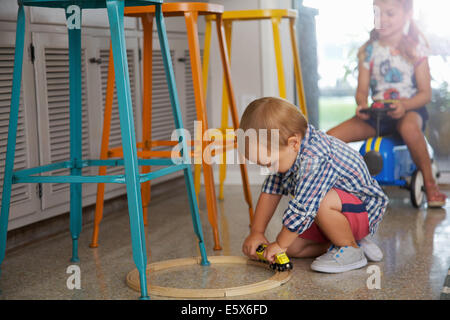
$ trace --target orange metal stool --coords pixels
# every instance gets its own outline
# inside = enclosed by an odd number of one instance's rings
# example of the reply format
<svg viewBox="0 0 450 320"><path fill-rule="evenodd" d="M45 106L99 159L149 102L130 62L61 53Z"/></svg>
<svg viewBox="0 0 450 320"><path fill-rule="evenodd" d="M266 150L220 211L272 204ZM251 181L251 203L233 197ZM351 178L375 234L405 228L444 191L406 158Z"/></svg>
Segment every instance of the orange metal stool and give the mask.
<svg viewBox="0 0 450 320"><path fill-rule="evenodd" d="M223 6L209 3L166 3L162 5L163 17L184 16L186 25L194 90L197 118L202 124L202 136L208 129L206 105L206 84L207 78L202 77L202 67L198 34L198 15L208 16L213 15L216 22L221 58L224 74L226 91L235 130L239 127L239 121L232 84L228 53L226 49L225 34L222 20ZM150 7L131 7L125 9L125 16L141 17L144 33L143 64L143 111L142 115L143 127L143 141L137 143L138 151L138 157L146 159L154 157L171 157L171 151L158 151L152 150L153 147L177 145L178 141L156 141L151 139L152 101L152 40L154 9ZM122 151L121 147L110 149L108 145L109 141L112 105L114 90L114 70L112 66L112 57L110 53L110 59L105 106L101 152L100 159L122 156ZM212 166L206 163L202 156L202 164L204 173L206 198L208 214L208 218L213 230L214 240L214 250L221 250L217 220L217 210L215 189ZM103 213L104 191L104 184L98 184L96 208L91 247L98 247L98 240L99 226ZM253 217L253 209L246 165L241 163L240 167L243 183L244 195L249 207L250 223ZM144 222L147 225L147 209L150 199L150 182L144 182L142 186L142 195ZM209 53L209 45L204 50L204 63L208 65ZM100 176L106 174L106 167L100 167L99 172ZM202 154L209 143L201 142L201 148ZM143 167L143 173L150 172L150 166ZM211 23L209 23L209 37L211 32ZM217 149L212 155L221 151ZM191 146L196 146L191 140ZM191 154L196 153L195 148ZM232 142L233 147L237 146Z"/></svg>
<svg viewBox="0 0 450 320"><path fill-rule="evenodd" d="M294 72L298 99L300 109L307 118L306 102L301 71L301 67L297 44L295 26L297 15L297 10L291 9L257 9L255 10L248 10L226 11L223 13L222 18L225 30L228 52L228 56L231 56L232 22L237 21L271 20L272 25L277 73L278 77L279 95L282 98L286 98L286 90L284 70L281 47L280 24L282 19L289 19L290 35L294 65ZM225 93L225 83L224 81L222 97L222 113L221 130L224 135L228 127L228 120L229 104L228 97ZM215 17L209 15L206 20L205 45L205 50L210 47L211 35L211 24ZM219 175L220 185L219 199L224 199L223 188L226 175L226 165L219 164L220 171ZM194 177L196 192L198 192L199 176L200 175L199 168L196 167L196 171ZM207 60L205 60L203 68L203 77L207 79L208 73L208 69ZM226 151L225 149L222 156L226 157Z"/></svg>

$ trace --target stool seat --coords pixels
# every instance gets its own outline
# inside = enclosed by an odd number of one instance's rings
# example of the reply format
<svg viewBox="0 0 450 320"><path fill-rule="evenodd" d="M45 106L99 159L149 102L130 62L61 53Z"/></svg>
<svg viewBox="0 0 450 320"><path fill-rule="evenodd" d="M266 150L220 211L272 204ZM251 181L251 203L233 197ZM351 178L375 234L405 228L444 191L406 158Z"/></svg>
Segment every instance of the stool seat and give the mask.
<svg viewBox="0 0 450 320"><path fill-rule="evenodd" d="M196 2L182 2L178 3L165 3L161 6L165 17L184 16L184 12L196 12L200 15L204 15L215 14L224 12L224 7L221 5L208 3ZM125 10L125 15L139 17L143 14L150 13L154 13L155 11L154 7L150 6L146 6L144 7L130 7Z"/></svg>
<svg viewBox="0 0 450 320"><path fill-rule="evenodd" d="M65 8L71 5L77 5L83 8L89 9L104 8L106 7L106 0L19 0L18 2L25 6L43 7L52 8ZM154 4L161 4L164 0L125 0L125 6L142 6Z"/></svg>
<svg viewBox="0 0 450 320"><path fill-rule="evenodd" d="M293 9L257 9L255 10L244 10L226 11L223 13L222 18L224 21L228 20L232 20L236 21L241 20L260 20L276 18L280 18L297 19L297 10ZM209 16L206 20L214 20L216 16Z"/></svg>

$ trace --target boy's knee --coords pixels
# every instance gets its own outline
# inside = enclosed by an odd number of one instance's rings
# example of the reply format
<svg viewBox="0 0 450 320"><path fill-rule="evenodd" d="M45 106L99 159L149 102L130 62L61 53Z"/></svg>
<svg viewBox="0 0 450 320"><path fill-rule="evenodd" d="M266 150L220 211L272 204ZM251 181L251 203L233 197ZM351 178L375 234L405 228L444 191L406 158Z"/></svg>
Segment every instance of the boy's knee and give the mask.
<svg viewBox="0 0 450 320"><path fill-rule="evenodd" d="M291 246L287 248L286 253L289 257L298 257L304 249L306 246L307 245L295 246L291 245Z"/></svg>
<svg viewBox="0 0 450 320"><path fill-rule="evenodd" d="M320 218L319 219L331 211L341 211L342 209L342 203L338 194L334 189L329 190L321 202L319 206L319 208L317 212L316 218Z"/></svg>
<svg viewBox="0 0 450 320"><path fill-rule="evenodd" d="M304 251L307 247L311 245L312 241L308 240L299 237L286 249L286 254L291 257L302 257L302 255Z"/></svg>

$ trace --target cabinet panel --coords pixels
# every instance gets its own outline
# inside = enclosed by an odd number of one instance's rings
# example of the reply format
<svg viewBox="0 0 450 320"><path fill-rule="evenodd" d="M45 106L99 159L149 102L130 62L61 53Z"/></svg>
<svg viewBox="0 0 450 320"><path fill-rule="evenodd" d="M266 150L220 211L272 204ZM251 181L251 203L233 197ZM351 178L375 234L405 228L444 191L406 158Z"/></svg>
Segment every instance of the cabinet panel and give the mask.
<svg viewBox="0 0 450 320"><path fill-rule="evenodd" d="M17 1L1 1L0 6L1 4L0 16L0 20L5 21L11 21L16 22L18 8Z"/></svg>
<svg viewBox="0 0 450 320"><path fill-rule="evenodd" d="M47 8L35 7L31 7L30 10L31 23L40 24L53 24L66 25L65 14L64 9ZM82 11L82 27L98 27L109 28L108 15L106 9L87 9ZM125 29L134 29L137 27L137 23L136 18L130 17L124 17L124 25Z"/></svg>
<svg viewBox="0 0 450 320"><path fill-rule="evenodd" d="M158 41L153 43L154 48L153 53L153 76L152 107L152 139L157 140L170 140L172 133L175 128L174 119L170 103L167 82ZM179 99L182 119L184 128L190 132L191 138L194 138L194 122L196 119L196 112L190 60L187 40L175 39L170 39L171 56L174 69L176 83ZM182 172L177 172L168 176L159 178L157 181L164 181L182 175ZM160 147L153 150L171 150L166 147ZM162 167L154 166L151 170L157 170ZM203 50L201 50L201 56L203 56Z"/></svg>
<svg viewBox="0 0 450 320"><path fill-rule="evenodd" d="M171 106L166 75L164 67L162 55L159 44L158 37L154 34L153 40L152 65L152 129L151 136L152 140L170 140L172 133L175 129L175 124ZM183 63L179 63L178 59L183 57L182 55L187 43L179 40L172 40L170 43L170 51L175 78L177 90L180 102L180 108L183 115L182 98L184 94L182 89L183 85L183 73L184 75ZM181 170L170 175L164 176L152 181L153 184L168 180L182 175ZM170 150L170 147L156 147L151 150L159 151L164 150ZM164 167L162 166L152 166L152 171L156 171Z"/></svg>
<svg viewBox="0 0 450 320"><path fill-rule="evenodd" d="M93 153L95 158L99 158L100 154L101 140L103 125L103 117L105 102L107 84L109 60L109 38L101 37L91 37L89 41L89 49L92 56L97 58L100 63L90 66L91 71L89 79L93 84L88 86L98 88L101 90L95 90L92 100L93 112L95 112L96 126L92 130L95 134L96 139L92 139L93 145ZM142 135L141 116L141 110L140 73L138 39L131 37L127 37L126 41L131 93L133 109L133 114L136 138L140 139ZM118 147L122 145L116 88L114 88L114 96L112 110L111 129L109 143L109 148ZM108 197L108 191L121 190L125 193L125 185L117 184L106 184L106 197ZM109 167L106 174L124 174L124 167ZM95 175L98 172L98 168L93 168Z"/></svg>
<svg viewBox="0 0 450 320"><path fill-rule="evenodd" d="M195 98L193 84L191 67L189 50L184 50L184 69L185 69L183 82L184 92L184 96L182 102L184 113L184 127L189 131L192 138L194 138L194 123L197 119L197 115L195 103ZM203 49L200 53L203 61Z"/></svg>
<svg viewBox="0 0 450 320"><path fill-rule="evenodd" d="M69 69L68 40L66 35L39 33L32 34L36 57L35 68L39 132L40 158L42 165L70 160L70 126ZM83 38L81 65L82 81L82 158L91 158L89 132L89 111L88 107L86 74L87 63L85 42ZM69 184L55 184L43 184L42 209L46 209L69 201ZM91 184L83 184L83 196L93 193L94 188ZM71 173L69 169L54 170L50 175L67 175ZM82 172L84 176L91 174L93 168L84 168Z"/></svg>
<svg viewBox="0 0 450 320"><path fill-rule="evenodd" d="M175 127L170 101L166 76L161 53L159 46L158 38L154 37L154 45L152 65L152 140L169 140ZM193 128L193 119L195 119L195 104L193 100L193 92L189 61L187 54L187 41L177 40L172 40L170 44L172 61L174 68L183 120L187 126L188 122ZM138 41L128 36L127 44L128 59L136 134L138 141L142 140L142 80L142 48L137 47ZM103 112L105 100L107 76L109 59L109 38L95 38L95 43L88 47L95 47L95 55L100 58L101 62L99 69L90 79L98 79L101 84L101 96L96 97L96 101L102 105L101 122L103 124ZM116 92L114 96L110 138L109 143L110 148L120 146L121 141ZM125 193L124 186L109 183L106 187L106 192L123 188ZM180 171L168 176L159 178L151 183L164 181L182 174ZM123 168L108 168L108 174L123 174ZM159 147L152 150L167 150L167 147ZM158 166L152 166L153 171L163 168ZM96 151L99 155L100 139ZM101 138L101 128L97 135Z"/></svg>
<svg viewBox="0 0 450 320"><path fill-rule="evenodd" d="M0 201L2 196L4 168L5 163L9 121L14 62L15 42L15 33L11 32L2 32L0 39ZM24 92L31 93L27 90L23 90L30 84L28 80L29 70L25 60L24 62L19 111L14 168L14 170L19 170L31 167L37 165L37 152L36 129L34 122L33 104L27 102L30 101L29 97L24 97ZM10 221L34 213L38 208L38 199L36 191L36 184L14 184L12 187L11 202ZM27 57L25 48L24 61Z"/></svg>

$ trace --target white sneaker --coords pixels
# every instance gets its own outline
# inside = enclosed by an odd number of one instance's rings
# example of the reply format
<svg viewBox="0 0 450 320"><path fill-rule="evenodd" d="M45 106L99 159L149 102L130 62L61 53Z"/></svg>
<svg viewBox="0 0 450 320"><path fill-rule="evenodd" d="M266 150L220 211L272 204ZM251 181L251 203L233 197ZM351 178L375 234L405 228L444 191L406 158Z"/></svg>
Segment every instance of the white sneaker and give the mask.
<svg viewBox="0 0 450 320"><path fill-rule="evenodd" d="M358 243L363 250L365 255L369 261L376 262L380 262L383 258L383 254L380 248L367 236L359 241Z"/></svg>
<svg viewBox="0 0 450 320"><path fill-rule="evenodd" d="M350 246L338 247L332 246L328 252L315 259L311 265L311 269L315 271L323 272L328 273L337 273L344 272L356 269L363 267L367 264L367 260L362 249L360 248L354 248Z"/></svg>

